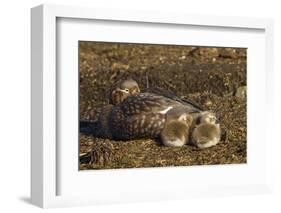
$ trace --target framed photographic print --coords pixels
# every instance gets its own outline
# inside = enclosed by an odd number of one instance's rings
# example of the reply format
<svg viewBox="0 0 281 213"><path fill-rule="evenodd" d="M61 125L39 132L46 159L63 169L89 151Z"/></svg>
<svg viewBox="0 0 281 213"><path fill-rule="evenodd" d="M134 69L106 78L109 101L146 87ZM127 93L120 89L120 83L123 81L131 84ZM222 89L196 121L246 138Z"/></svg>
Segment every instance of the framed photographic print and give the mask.
<svg viewBox="0 0 281 213"><path fill-rule="evenodd" d="M95 8L43 5L31 9L32 19L32 132L31 193L32 203L41 207L87 205L103 203L134 202L208 196L238 195L270 192L270 129L268 125L272 118L271 81L273 77L273 22L269 19L205 16L182 14L166 14L143 11L127 11Z"/></svg>

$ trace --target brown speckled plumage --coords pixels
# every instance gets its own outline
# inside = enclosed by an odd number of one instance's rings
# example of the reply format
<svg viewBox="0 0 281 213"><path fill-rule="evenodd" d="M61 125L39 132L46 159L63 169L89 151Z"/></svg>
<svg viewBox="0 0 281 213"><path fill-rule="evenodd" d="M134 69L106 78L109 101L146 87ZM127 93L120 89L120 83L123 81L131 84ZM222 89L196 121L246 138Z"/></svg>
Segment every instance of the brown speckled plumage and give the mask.
<svg viewBox="0 0 281 213"><path fill-rule="evenodd" d="M166 112L171 108L177 106L183 106L182 104L176 101L166 97L149 93L142 93L138 95L126 98L122 103L109 107L111 109L109 111L103 110L101 114L99 119L101 128L102 128L104 133L103 137L110 138L117 140L125 140L143 138L154 138L158 136L164 127L166 120ZM191 112L199 110L191 106L184 106L186 112Z"/></svg>
<svg viewBox="0 0 281 213"><path fill-rule="evenodd" d="M166 120L166 113L172 108L180 106L183 108L185 113L195 112L199 112L202 110L191 103L183 101L173 94L167 91L160 89L154 90L156 93L147 92L141 93L137 83L133 79L128 79L123 81L119 81L111 91L110 94L110 105L104 107L104 108L100 114L98 121L98 126L99 136L117 140L126 140L142 138L157 138L164 127Z"/></svg>

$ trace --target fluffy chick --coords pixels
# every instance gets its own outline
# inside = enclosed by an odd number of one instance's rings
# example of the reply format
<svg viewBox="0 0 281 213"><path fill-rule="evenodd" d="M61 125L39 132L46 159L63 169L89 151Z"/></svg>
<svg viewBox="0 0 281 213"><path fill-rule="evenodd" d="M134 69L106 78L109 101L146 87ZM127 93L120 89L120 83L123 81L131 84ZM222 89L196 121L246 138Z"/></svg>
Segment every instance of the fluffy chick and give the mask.
<svg viewBox="0 0 281 213"><path fill-rule="evenodd" d="M202 112L201 116L199 118L199 123L194 129L192 133L191 139L191 143L201 149L208 148L213 146L220 142L221 134L220 124L217 123L217 119L214 113L213 113L206 111L207 112Z"/></svg>
<svg viewBox="0 0 281 213"><path fill-rule="evenodd" d="M166 146L175 147L180 147L188 143L189 133L190 128L192 124L193 118L190 114L184 112L184 108L175 108L170 110L167 114L167 119L163 130L162 130L160 135L162 143Z"/></svg>

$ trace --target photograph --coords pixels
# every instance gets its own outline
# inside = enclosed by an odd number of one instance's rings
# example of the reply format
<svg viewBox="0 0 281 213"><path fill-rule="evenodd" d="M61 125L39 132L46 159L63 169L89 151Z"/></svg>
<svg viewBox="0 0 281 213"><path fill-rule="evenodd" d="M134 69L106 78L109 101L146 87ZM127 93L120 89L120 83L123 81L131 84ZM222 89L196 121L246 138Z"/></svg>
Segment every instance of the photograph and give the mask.
<svg viewBox="0 0 281 213"><path fill-rule="evenodd" d="M114 42L78 41L79 77L79 139L78 143L79 153L79 170L141 168L208 165L243 164L247 163L247 48L176 45L163 44L120 43Z"/></svg>

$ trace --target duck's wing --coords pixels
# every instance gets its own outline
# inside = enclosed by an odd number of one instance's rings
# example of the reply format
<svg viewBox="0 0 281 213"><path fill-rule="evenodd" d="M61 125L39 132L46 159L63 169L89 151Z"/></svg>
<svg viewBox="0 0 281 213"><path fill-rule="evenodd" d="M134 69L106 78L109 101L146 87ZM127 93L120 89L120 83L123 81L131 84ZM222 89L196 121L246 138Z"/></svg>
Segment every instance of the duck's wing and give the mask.
<svg viewBox="0 0 281 213"><path fill-rule="evenodd" d="M180 98L173 92L162 88L156 87L152 87L147 89L146 90L147 93L151 93L169 98L178 102L184 105L186 105L190 106L194 108L194 110L203 111L204 111L204 109L196 103L190 100Z"/></svg>
<svg viewBox="0 0 281 213"><path fill-rule="evenodd" d="M111 113L110 120L110 126L113 138L119 140L123 140L143 138L152 138L157 137L160 133L164 126L166 117L166 114L175 104L178 105L180 104L171 99L168 99L164 97L149 93L142 93L137 96L133 96L129 97L121 103L117 105L115 105Z"/></svg>
<svg viewBox="0 0 281 213"><path fill-rule="evenodd" d="M142 93L137 96L133 96L129 97L119 104L114 106L112 111L110 115L110 127L112 135L114 139L123 140L143 138L149 137L150 138L156 137L159 135L165 124L167 112L172 109L180 106L184 108L184 112L193 112L197 110L192 106L188 105L184 105L177 101L167 97L161 95L157 95L153 93Z"/></svg>
<svg viewBox="0 0 281 213"><path fill-rule="evenodd" d="M180 105L180 103L176 101L166 97L150 93L142 93L137 96L133 96L129 97L123 102L119 106L126 117L131 116L138 114L148 114L155 113L166 114L167 111L175 106Z"/></svg>
<svg viewBox="0 0 281 213"><path fill-rule="evenodd" d="M131 116L125 117L119 121L118 116L112 116L111 119L111 130L113 139L118 140L128 140L144 138L154 138L158 136L163 128L164 128L166 118L165 114L153 113L147 113L141 114L135 114Z"/></svg>

